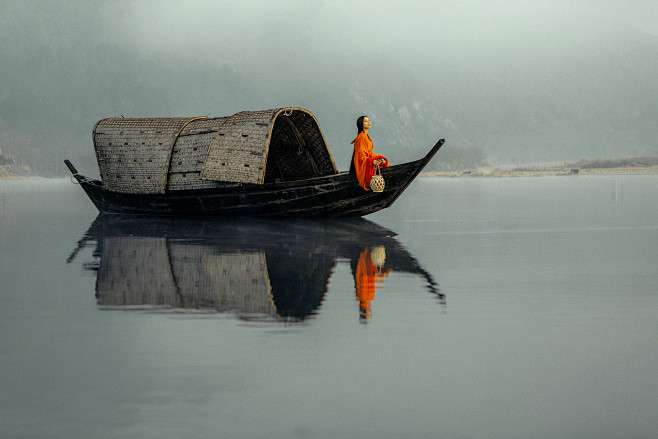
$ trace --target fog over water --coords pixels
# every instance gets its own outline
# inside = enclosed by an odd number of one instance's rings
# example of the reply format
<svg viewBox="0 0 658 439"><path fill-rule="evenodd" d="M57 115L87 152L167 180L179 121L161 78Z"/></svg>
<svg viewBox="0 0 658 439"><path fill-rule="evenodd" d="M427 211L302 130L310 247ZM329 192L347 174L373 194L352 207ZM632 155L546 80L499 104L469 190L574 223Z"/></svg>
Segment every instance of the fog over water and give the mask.
<svg viewBox="0 0 658 439"><path fill-rule="evenodd" d="M341 169L346 169L356 116L369 114L376 147L397 162L416 157L441 137L447 138L444 159L456 154L481 157L493 164L658 155L658 84L658 3L650 1L453 1L361 2L333 1L203 1L4 1L0 1L0 149L44 174L63 173L61 160L68 157L88 168L95 167L90 133L96 121L107 116L222 116L245 110L299 106L315 113Z"/></svg>

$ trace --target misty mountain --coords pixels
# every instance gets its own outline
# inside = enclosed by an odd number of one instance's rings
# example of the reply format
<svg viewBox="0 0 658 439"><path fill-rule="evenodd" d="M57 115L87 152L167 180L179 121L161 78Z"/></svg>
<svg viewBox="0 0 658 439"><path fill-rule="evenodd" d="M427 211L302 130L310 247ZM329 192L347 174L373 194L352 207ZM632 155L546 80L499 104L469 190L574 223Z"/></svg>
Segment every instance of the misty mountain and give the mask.
<svg viewBox="0 0 658 439"><path fill-rule="evenodd" d="M94 164L91 132L95 123L105 117L230 115L239 111L291 106L305 107L316 115L340 168L346 170L351 152L350 142L356 135L355 119L364 113L372 119L375 148L395 162L415 159L442 137L448 139L445 148L432 165L441 166L442 157L457 163L518 163L658 155L658 83L658 37L630 28L568 30L568 25L528 39L461 38L455 33L433 39L423 47L409 37L407 51L403 34L389 50L380 44L364 53L352 40L316 31L297 16L273 18L267 26L243 29L243 33L229 34L235 41L202 40L175 50L128 44L106 9L94 2L57 2L37 3L9 2L2 4L0 34L0 147L19 161L29 163L38 174L63 173L63 158ZM328 23L352 23L355 18L345 18L340 11L321 3L317 4Z"/></svg>

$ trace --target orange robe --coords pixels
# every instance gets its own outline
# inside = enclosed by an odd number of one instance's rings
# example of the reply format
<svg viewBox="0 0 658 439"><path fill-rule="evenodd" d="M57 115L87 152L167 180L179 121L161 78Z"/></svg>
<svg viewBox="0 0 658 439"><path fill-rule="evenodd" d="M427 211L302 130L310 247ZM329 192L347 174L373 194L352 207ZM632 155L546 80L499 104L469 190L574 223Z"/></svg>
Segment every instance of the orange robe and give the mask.
<svg viewBox="0 0 658 439"><path fill-rule="evenodd" d="M354 165L359 184L362 187L366 190L370 189L369 183L375 172L375 168L372 164L373 160L384 158L386 161L382 167L387 167L391 165L383 156L375 154L373 148L373 143L371 137L362 130L352 143L354 144Z"/></svg>

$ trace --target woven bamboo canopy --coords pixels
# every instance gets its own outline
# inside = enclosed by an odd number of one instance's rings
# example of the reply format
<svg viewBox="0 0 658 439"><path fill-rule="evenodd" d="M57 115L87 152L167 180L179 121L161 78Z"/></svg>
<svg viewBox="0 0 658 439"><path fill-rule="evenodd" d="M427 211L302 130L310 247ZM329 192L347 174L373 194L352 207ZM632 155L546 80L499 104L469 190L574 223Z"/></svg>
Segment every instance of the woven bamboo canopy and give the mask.
<svg viewBox="0 0 658 439"><path fill-rule="evenodd" d="M226 117L128 118L109 118L99 121L94 128L93 137L98 164L104 187L112 191L134 193L164 193L170 191L213 188L239 184L261 184L304 179L338 173L336 165L316 119L309 111L299 108L279 108L259 111L245 111Z"/></svg>

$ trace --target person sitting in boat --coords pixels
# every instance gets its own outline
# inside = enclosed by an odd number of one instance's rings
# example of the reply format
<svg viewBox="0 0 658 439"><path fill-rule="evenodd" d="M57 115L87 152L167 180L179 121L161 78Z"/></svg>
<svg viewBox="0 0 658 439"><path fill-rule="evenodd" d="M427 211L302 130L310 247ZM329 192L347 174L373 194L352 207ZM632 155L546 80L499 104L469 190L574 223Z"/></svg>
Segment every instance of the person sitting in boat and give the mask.
<svg viewBox="0 0 658 439"><path fill-rule="evenodd" d="M358 135L352 142L354 145L354 150L350 167L350 173L357 178L360 186L366 190L370 190L370 181L376 170L376 166L383 167L387 167L391 165L384 156L376 154L373 149L373 143L371 137L367 134L372 124L367 116L362 116L358 118L356 123L358 131Z"/></svg>

